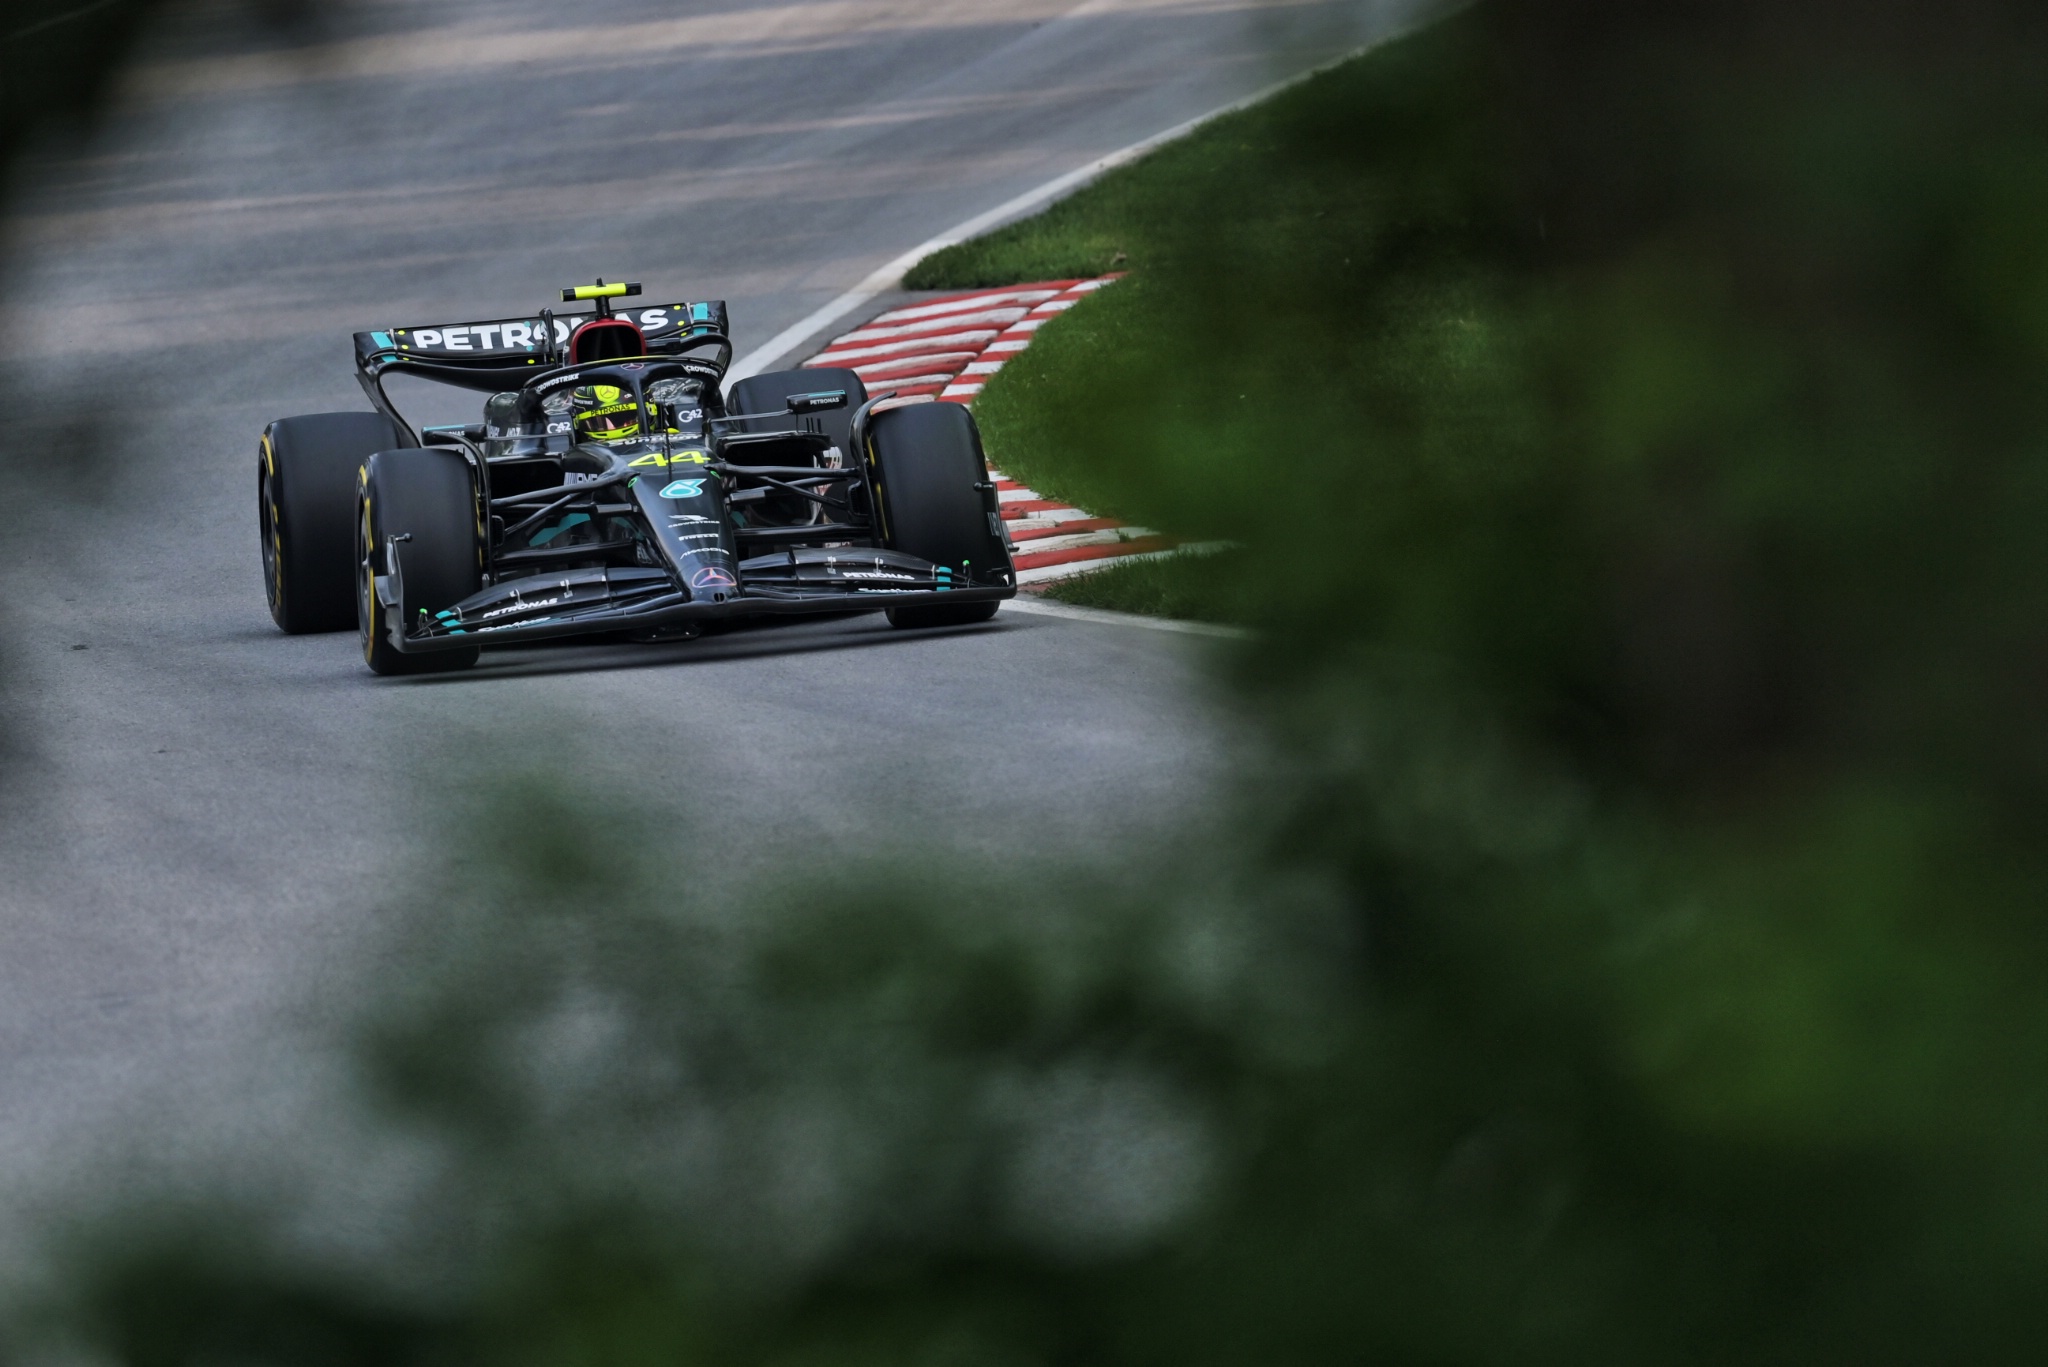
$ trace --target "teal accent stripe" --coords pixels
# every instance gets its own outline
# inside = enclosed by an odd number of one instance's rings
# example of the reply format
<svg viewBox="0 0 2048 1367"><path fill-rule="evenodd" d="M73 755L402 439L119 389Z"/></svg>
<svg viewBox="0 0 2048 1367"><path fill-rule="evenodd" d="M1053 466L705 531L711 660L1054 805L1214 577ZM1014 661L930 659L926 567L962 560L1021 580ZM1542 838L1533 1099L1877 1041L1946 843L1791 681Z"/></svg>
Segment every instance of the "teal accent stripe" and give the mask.
<svg viewBox="0 0 2048 1367"><path fill-rule="evenodd" d="M558 535L577 525L590 521L587 514L578 513L570 515L557 524L538 535L530 538L528 544L532 547L541 547Z"/></svg>

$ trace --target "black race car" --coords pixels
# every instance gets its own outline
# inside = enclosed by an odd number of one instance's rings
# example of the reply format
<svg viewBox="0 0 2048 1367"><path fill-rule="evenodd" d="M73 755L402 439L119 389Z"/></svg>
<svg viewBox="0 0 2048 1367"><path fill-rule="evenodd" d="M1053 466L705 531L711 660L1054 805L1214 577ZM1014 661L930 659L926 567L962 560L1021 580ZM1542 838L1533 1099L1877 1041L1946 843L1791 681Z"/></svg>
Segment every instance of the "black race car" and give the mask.
<svg viewBox="0 0 2048 1367"><path fill-rule="evenodd" d="M265 429L259 445L259 511L265 581L272 617L288 633L358 629L369 668L387 674L470 667L483 646L598 634L653 641L695 635L706 623L769 614L883 610L898 628L985 622L1016 589L1009 547L972 415L952 402L878 407L853 371L818 369L762 374L723 386L732 352L723 302L617 309L640 285L599 283L562 291L564 302L590 301L592 311L355 334L357 375L375 410L282 418ZM383 379L408 374L490 394L480 424L415 431L390 403Z"/></svg>

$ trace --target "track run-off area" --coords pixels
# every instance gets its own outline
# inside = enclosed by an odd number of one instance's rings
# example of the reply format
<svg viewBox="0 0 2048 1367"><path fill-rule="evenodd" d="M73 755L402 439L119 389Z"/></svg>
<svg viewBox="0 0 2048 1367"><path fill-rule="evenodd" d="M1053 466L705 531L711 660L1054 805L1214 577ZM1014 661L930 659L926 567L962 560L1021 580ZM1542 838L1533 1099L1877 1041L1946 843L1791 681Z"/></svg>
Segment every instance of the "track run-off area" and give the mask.
<svg viewBox="0 0 2048 1367"><path fill-rule="evenodd" d="M251 1061L373 931L470 792L514 774L558 776L599 800L675 814L677 877L723 886L907 836L977 859L1034 848L1096 858L1173 828L1218 781L1233 737L1204 700L1201 638L1018 611L978 629L911 636L870 615L667 644L499 651L464 676L388 682L365 671L351 635L286 638L266 616L254 530L254 440L273 417L365 406L350 369L353 330L527 311L598 275L644 281L651 297L728 299L740 352L761 348L916 245L1103 157L1393 32L1410 6L1361 0L831 0L711 3L383 0L344 8L337 30L289 51L221 6L193 6L151 39L118 107L85 144L46 149L20 186L7 231L7 387L56 422L46 458L14 442L7 469L24 498L4 541L7 762L0 786L0 1184L61 1168L83 1144L173 1100L196 1116L248 1114ZM393 388L416 421L475 421L472 396ZM789 347L792 365L862 321L853 316Z"/></svg>

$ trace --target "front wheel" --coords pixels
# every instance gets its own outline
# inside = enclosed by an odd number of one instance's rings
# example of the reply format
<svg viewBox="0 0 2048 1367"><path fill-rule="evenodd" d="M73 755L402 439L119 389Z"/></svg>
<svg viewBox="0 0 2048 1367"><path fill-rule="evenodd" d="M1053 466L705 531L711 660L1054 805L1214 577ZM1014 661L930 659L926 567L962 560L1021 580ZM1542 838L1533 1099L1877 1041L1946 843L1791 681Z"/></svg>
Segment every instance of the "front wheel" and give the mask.
<svg viewBox="0 0 2048 1367"><path fill-rule="evenodd" d="M994 619L999 607L997 600L956 605L946 604L889 608L886 613L890 625L900 629L915 629L971 625Z"/></svg>
<svg viewBox="0 0 2048 1367"><path fill-rule="evenodd" d="M884 544L950 571L955 582L1007 584L1015 582L997 511L993 511L986 465L973 417L962 405L929 402L876 413L868 426L869 457ZM900 629L966 625L991 620L1000 605L993 600L959 604L940 603L888 609L889 622Z"/></svg>
<svg viewBox="0 0 2048 1367"><path fill-rule="evenodd" d="M421 618L456 604L481 588L482 564L476 485L467 461L457 452L438 447L383 451L364 462L359 479L356 541L358 626L367 665L379 675L437 672L472 667L481 655L478 646L413 654L399 651L390 638L392 610L378 599L378 580L394 574L390 558L396 537L398 622L409 628Z"/></svg>

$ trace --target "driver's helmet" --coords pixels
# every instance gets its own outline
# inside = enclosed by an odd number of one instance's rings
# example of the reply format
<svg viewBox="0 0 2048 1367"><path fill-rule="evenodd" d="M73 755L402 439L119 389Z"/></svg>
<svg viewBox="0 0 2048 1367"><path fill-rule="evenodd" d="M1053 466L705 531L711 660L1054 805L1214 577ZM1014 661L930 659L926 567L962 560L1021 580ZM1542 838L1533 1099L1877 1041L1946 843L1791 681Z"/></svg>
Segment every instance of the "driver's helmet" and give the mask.
<svg viewBox="0 0 2048 1367"><path fill-rule="evenodd" d="M576 388L572 396L572 431L577 441L588 440L609 443L638 439L642 432L642 414L630 390L610 385L595 385Z"/></svg>

